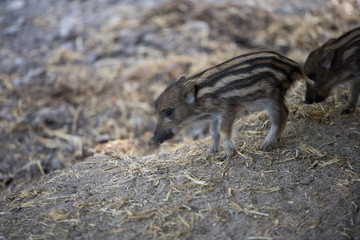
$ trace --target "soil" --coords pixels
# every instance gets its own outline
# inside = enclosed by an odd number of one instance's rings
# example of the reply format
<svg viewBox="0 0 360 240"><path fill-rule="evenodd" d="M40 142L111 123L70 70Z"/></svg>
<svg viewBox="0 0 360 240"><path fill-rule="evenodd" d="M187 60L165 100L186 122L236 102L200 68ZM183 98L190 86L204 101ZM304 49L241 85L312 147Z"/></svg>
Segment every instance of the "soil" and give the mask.
<svg viewBox="0 0 360 240"><path fill-rule="evenodd" d="M207 157L208 138L189 144L178 145L172 150L146 156L130 157L126 155L92 157L72 167L50 173L34 185L20 188L4 196L0 202L1 212L1 234L7 239L21 239L30 237L34 239L169 239L177 238L182 239L360 239L360 214L359 210L360 196L360 179L359 114L332 118L325 122L306 118L296 118L293 113L283 138L275 150L267 153L260 152L253 148L252 144L260 145L269 127L262 124L251 124L241 128L241 135L250 135L251 140L240 137L236 137L236 145L241 154L227 161L222 161L221 153Z"/></svg>
<svg viewBox="0 0 360 240"><path fill-rule="evenodd" d="M154 127L153 105L156 98L166 85L183 75L193 74L236 55L255 49L272 49L302 63L310 51L325 41L359 25L360 13L358 1L283 1L202 1L123 1L101 0L77 1L60 0L55 2L42 0L32 3L22 0L0 1L0 179L1 183L0 216L0 238L9 239L234 239L360 239L360 116L359 107L353 114L342 115L341 111L348 102L349 91L346 85L337 87L325 102L312 105L303 105L304 84L301 80L288 91L287 99L290 115L282 138L273 151L263 153L259 148L270 127L267 115L262 112L241 117L234 127L233 131L237 155L224 162L222 150L212 156L206 153L210 140L206 122L186 129L174 139L159 146L149 141Z"/></svg>

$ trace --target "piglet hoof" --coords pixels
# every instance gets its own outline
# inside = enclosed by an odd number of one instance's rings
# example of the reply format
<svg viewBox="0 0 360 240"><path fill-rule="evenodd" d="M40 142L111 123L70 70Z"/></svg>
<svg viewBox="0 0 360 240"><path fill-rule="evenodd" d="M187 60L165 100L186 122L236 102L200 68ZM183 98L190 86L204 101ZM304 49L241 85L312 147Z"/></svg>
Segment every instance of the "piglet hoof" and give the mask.
<svg viewBox="0 0 360 240"><path fill-rule="evenodd" d="M206 152L206 157L211 157L217 152L213 152L209 150Z"/></svg>
<svg viewBox="0 0 360 240"><path fill-rule="evenodd" d="M232 140L229 138L225 138L224 141L224 148L225 154L224 159L228 160L229 159L235 154L235 150Z"/></svg>
<svg viewBox="0 0 360 240"><path fill-rule="evenodd" d="M214 154L215 153L217 153L210 150L209 149L206 153L207 156L210 156Z"/></svg>
<svg viewBox="0 0 360 240"><path fill-rule="evenodd" d="M354 106L350 104L351 105L349 105L344 109L342 110L341 114L350 114L354 112L355 111L355 107Z"/></svg>
<svg viewBox="0 0 360 240"><path fill-rule="evenodd" d="M231 159L234 155L234 153L230 153L232 154L225 154L223 158L224 160L228 160Z"/></svg>
<svg viewBox="0 0 360 240"><path fill-rule="evenodd" d="M219 146L215 144L211 144L209 149L208 150L207 154L208 152L208 156L209 155L216 153L218 150Z"/></svg>
<svg viewBox="0 0 360 240"><path fill-rule="evenodd" d="M274 144L272 143L263 143L260 149L261 151L266 152L271 151L273 148Z"/></svg>

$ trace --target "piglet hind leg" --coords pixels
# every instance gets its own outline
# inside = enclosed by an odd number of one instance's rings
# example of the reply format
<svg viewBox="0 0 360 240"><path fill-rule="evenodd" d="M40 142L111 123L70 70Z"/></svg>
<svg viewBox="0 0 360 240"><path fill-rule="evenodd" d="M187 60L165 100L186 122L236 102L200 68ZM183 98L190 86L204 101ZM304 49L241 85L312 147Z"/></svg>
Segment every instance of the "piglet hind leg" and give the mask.
<svg viewBox="0 0 360 240"><path fill-rule="evenodd" d="M222 115L220 123L220 130L221 138L222 140L225 153L224 159L229 159L234 155L235 151L233 143L231 136L232 132L232 126L234 122L236 116L236 112L232 111L229 111Z"/></svg>
<svg viewBox="0 0 360 240"><path fill-rule="evenodd" d="M269 101L266 105L267 111L269 115L271 123L271 128L260 149L262 151L268 151L272 150L274 146L280 139L281 134L285 127L289 111L284 102L284 98L279 98L279 100L277 101Z"/></svg>
<svg viewBox="0 0 360 240"><path fill-rule="evenodd" d="M219 119L217 118L215 118L212 123L211 126L211 131L212 141L210 145L209 152L208 150L209 154L217 153L219 146L220 135L219 130Z"/></svg>
<svg viewBox="0 0 360 240"><path fill-rule="evenodd" d="M345 109L343 109L341 113L344 114L349 114L355 111L358 99L360 92L360 75L356 77L358 78L354 80L352 84L352 88L351 97L350 101L348 105Z"/></svg>

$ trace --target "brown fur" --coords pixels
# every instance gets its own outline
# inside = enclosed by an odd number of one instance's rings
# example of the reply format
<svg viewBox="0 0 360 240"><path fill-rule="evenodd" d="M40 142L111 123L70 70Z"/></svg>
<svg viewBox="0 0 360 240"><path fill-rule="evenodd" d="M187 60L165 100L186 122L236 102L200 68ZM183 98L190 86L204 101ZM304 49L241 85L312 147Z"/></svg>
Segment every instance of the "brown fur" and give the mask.
<svg viewBox="0 0 360 240"><path fill-rule="evenodd" d="M356 28L344 34L338 38L330 40L320 47L311 52L305 63L304 70L307 76L315 82L314 86L307 85L305 103L321 102L325 100L335 86L346 81L352 81L352 92L349 104L343 111L343 113L349 113L355 109L360 91L360 28Z"/></svg>
<svg viewBox="0 0 360 240"><path fill-rule="evenodd" d="M301 67L295 62L274 52L266 51L259 51L246 54L236 57L193 76L189 78L182 77L176 82L167 87L156 102L156 114L157 124L152 140L161 143L176 134L183 126L194 121L208 119L212 121L212 141L209 152L214 154L218 149L221 136L227 159L235 152L231 137L232 127L237 115L242 109L257 110L265 108L269 115L272 125L269 133L262 146L262 150L270 150L279 139L286 124L288 113L284 98L286 91L296 79L300 77L311 83L304 74Z"/></svg>

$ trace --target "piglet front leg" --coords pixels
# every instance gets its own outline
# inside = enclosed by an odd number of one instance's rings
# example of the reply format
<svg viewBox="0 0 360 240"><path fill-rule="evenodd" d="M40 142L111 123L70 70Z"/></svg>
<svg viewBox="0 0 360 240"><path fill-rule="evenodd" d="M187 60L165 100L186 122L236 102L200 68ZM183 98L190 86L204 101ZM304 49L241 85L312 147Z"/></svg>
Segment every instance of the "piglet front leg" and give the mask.
<svg viewBox="0 0 360 240"><path fill-rule="evenodd" d="M355 111L358 99L360 92L360 76L358 76L358 79L354 80L353 85L352 83L352 88L351 97L350 101L348 105L345 109L343 109L341 113L344 114L349 114Z"/></svg>
<svg viewBox="0 0 360 240"><path fill-rule="evenodd" d="M234 155L235 151L235 150L231 136L232 132L232 127L236 116L236 112L231 110L226 112L221 116L220 126L220 130L221 138L223 142L223 145L225 153L224 159L229 159Z"/></svg>
<svg viewBox="0 0 360 240"><path fill-rule="evenodd" d="M215 118L212 123L211 127L211 131L212 141L210 145L209 152L209 154L212 154L217 152L219 147L220 136L219 129L219 119L217 118Z"/></svg>

